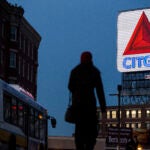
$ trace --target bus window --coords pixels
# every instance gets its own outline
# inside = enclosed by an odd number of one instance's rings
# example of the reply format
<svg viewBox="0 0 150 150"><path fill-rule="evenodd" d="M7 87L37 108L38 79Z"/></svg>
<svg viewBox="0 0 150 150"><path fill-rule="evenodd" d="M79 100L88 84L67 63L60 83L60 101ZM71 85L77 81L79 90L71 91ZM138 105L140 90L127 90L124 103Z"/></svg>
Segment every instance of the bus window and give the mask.
<svg viewBox="0 0 150 150"><path fill-rule="evenodd" d="M40 122L40 138L42 141L45 137L46 129L46 125L45 127L46 122L45 119L41 119Z"/></svg>
<svg viewBox="0 0 150 150"><path fill-rule="evenodd" d="M17 103L15 98L12 98L12 103L11 107L12 113L11 122L16 125L17 125Z"/></svg>
<svg viewBox="0 0 150 150"><path fill-rule="evenodd" d="M10 121L11 117L10 119L11 113L11 97L9 97L9 96L4 94L4 120L8 122L10 122Z"/></svg>
<svg viewBox="0 0 150 150"><path fill-rule="evenodd" d="M24 128L24 119L25 121L24 112L24 107L22 102L19 102L18 105L18 125L22 128Z"/></svg>
<svg viewBox="0 0 150 150"><path fill-rule="evenodd" d="M35 111L35 137L38 138L39 138L39 115L38 111Z"/></svg>
<svg viewBox="0 0 150 150"><path fill-rule="evenodd" d="M34 126L35 122L34 113L34 109L32 108L30 108L29 119L29 130L30 136L34 137L35 130Z"/></svg>

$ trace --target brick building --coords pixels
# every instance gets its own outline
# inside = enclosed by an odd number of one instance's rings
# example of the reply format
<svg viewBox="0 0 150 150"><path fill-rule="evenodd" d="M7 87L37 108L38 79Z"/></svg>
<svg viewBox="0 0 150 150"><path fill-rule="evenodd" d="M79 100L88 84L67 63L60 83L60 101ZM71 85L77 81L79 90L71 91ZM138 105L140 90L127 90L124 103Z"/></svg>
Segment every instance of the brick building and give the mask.
<svg viewBox="0 0 150 150"><path fill-rule="evenodd" d="M21 87L26 91L27 91L32 94L35 99L36 99L37 91L37 81L38 61L38 50L41 39L41 37L37 32L29 23L25 18L23 15L24 15L24 10L22 7L8 3L6 0L0 0L0 78L11 84L19 85Z"/></svg>
<svg viewBox="0 0 150 150"><path fill-rule="evenodd" d="M132 128L133 134L134 135L135 135L138 137L139 143L146 145L149 147L150 137L150 105L148 104L145 104L141 105L122 105L120 108L120 127L123 128ZM107 109L106 113L102 115L100 109L98 110L99 118L99 138L103 138L107 137L107 131L109 127L119 127L118 112L118 107L116 106L108 106Z"/></svg>

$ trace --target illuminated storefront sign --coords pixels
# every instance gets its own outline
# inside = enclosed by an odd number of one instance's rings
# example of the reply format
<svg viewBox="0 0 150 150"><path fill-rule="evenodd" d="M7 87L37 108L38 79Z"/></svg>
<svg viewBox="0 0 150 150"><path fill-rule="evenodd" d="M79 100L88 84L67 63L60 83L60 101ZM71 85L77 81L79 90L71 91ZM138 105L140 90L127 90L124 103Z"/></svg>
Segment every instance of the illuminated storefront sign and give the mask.
<svg viewBox="0 0 150 150"><path fill-rule="evenodd" d="M130 139L131 139L132 133L132 128L123 128L123 127L119 129L120 128L114 127L108 127L108 131L107 135L108 134L106 138L106 142L107 146L116 145L118 145L120 142L120 145L125 146ZM119 136L120 134L120 138L119 140Z"/></svg>
<svg viewBox="0 0 150 150"><path fill-rule="evenodd" d="M118 15L118 20L117 25L118 29L117 46L117 68L120 72L124 72L139 71L150 70L150 21L150 9L140 9L142 10L137 10L122 12Z"/></svg>

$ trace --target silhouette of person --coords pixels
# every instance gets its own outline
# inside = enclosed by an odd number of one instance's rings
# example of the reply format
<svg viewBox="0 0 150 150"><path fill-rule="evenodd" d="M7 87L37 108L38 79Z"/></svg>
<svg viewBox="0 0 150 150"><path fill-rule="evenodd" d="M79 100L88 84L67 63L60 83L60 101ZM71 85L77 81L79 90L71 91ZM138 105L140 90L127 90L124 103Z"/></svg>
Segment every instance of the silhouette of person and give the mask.
<svg viewBox="0 0 150 150"><path fill-rule="evenodd" d="M92 60L92 56L91 52L87 51L86 51L81 54L80 64L71 70L68 86L68 87L72 94L72 104L75 108L77 110L76 112L75 133L75 140L76 150L93 150L96 143L96 139L98 135L98 124L97 111L96 102L95 89L100 104L102 113L106 112L106 105L104 92L100 72L93 64Z"/></svg>

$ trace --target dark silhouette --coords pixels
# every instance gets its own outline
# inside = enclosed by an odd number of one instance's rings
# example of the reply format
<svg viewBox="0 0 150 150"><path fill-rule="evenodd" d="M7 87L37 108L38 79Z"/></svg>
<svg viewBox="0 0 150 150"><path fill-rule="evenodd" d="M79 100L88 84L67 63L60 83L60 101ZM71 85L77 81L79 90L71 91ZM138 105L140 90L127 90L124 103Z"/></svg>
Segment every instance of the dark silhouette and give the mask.
<svg viewBox="0 0 150 150"><path fill-rule="evenodd" d="M104 93L103 86L99 70L93 65L92 58L92 54L87 51L82 53L81 58L81 63L74 68L71 72L68 87L72 94L72 105L75 107L76 111L75 135L75 140L76 150L93 150L96 143L96 139L98 134L98 126L96 100L95 94L94 90L96 89L97 96L100 104L102 113L104 113L106 108L105 96Z"/></svg>

